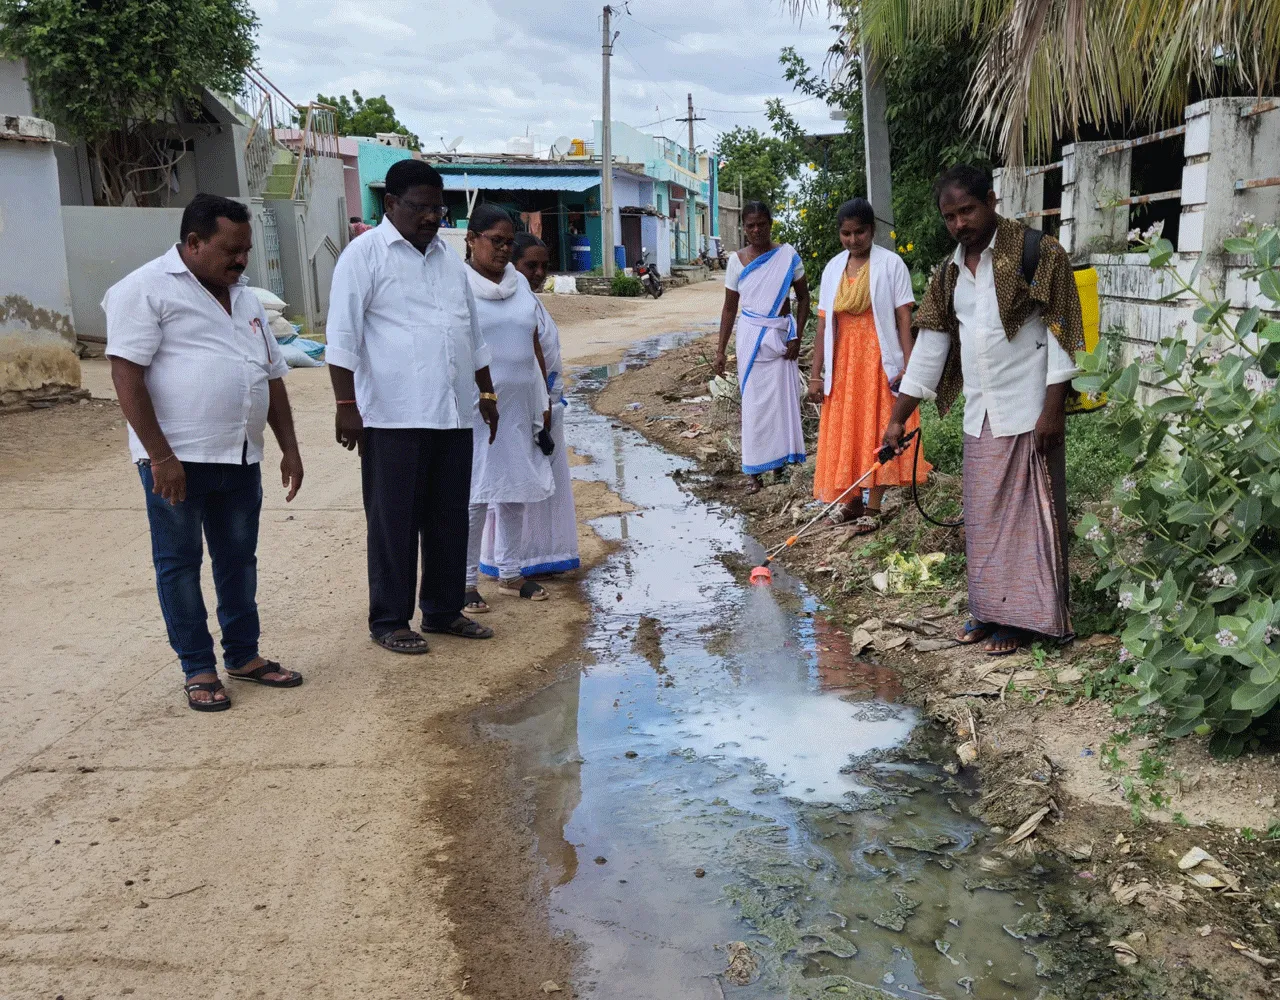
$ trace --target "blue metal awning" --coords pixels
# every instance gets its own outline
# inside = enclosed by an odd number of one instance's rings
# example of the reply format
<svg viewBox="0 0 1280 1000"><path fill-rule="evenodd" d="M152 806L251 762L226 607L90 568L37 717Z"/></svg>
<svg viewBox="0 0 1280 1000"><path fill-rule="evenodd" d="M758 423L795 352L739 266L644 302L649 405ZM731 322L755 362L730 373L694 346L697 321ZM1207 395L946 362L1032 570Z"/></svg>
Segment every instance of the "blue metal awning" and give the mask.
<svg viewBox="0 0 1280 1000"><path fill-rule="evenodd" d="M599 174L579 173L560 173L542 172L535 174L497 173L481 172L464 174L452 173L443 174L444 189L451 191L482 190L584 192L600 185Z"/></svg>

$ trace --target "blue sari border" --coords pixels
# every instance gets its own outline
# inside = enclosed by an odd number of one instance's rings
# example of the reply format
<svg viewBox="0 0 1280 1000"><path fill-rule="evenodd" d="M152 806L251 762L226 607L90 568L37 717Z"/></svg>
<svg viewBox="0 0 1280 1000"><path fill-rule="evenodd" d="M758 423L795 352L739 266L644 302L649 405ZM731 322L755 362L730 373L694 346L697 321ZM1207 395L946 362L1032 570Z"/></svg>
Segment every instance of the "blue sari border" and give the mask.
<svg viewBox="0 0 1280 1000"><path fill-rule="evenodd" d="M788 464L803 464L806 460L806 455L802 453L797 454L793 453L775 460L757 466L742 466L743 473L747 475L754 475L778 469Z"/></svg>
<svg viewBox="0 0 1280 1000"><path fill-rule="evenodd" d="M521 568L521 575L525 577L549 573L566 572L579 568L581 563L579 558L571 558L562 560L537 564ZM479 566L480 572L484 575L495 579L499 578L499 568L482 562Z"/></svg>

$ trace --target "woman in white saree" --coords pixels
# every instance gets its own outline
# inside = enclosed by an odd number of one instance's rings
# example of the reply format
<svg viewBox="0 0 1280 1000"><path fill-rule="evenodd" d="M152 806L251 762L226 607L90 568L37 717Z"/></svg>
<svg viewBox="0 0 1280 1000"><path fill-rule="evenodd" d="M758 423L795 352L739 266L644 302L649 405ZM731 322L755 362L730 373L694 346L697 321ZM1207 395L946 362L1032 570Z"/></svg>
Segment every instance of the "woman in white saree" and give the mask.
<svg viewBox="0 0 1280 1000"><path fill-rule="evenodd" d="M810 296L802 262L791 244L773 244L771 210L761 202L749 202L743 209L743 229L748 245L730 256L725 279L726 294L721 316L720 336L715 365L717 373L723 375L727 365L726 348L737 317L736 349L742 420L742 470L749 478L748 494L760 491L762 473L805 461L805 451L800 408L801 397L798 366L800 337L810 313ZM793 316L789 297L794 288L796 304Z"/></svg>

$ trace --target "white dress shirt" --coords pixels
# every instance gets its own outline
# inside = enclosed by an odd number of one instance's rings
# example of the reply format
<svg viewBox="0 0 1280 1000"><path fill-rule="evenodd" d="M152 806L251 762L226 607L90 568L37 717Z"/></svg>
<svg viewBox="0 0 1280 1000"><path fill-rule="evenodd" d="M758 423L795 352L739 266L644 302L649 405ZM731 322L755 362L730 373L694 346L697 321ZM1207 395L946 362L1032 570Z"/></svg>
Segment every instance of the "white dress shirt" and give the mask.
<svg viewBox="0 0 1280 1000"><path fill-rule="evenodd" d="M230 314L187 268L176 247L132 272L110 288L101 303L107 319L107 354L146 367L145 381L159 425L174 453L182 462L252 464L262 461L264 432L269 406L269 380L283 377L288 372L260 301L245 283L230 288ZM129 429L130 452L135 463L149 457L133 428Z"/></svg>
<svg viewBox="0 0 1280 1000"><path fill-rule="evenodd" d="M985 420L989 420L993 437L1009 437L1033 431L1044 405L1047 386L1072 380L1080 371L1045 325L1037 310L1010 340L1001 324L993 268L994 238L981 255L976 275L965 265L963 246L958 246L953 258L960 269L954 295L954 308L958 320L965 401L964 434L979 438ZM933 400L950 350L951 336L939 331L921 330L901 384L902 394Z"/></svg>
<svg viewBox="0 0 1280 1000"><path fill-rule="evenodd" d="M327 362L354 371L357 404L365 426L380 428L470 429L477 398L474 372L490 365L490 353L480 331L464 262L437 236L422 254L385 217L379 226L353 240L339 257L333 274L327 330Z"/></svg>

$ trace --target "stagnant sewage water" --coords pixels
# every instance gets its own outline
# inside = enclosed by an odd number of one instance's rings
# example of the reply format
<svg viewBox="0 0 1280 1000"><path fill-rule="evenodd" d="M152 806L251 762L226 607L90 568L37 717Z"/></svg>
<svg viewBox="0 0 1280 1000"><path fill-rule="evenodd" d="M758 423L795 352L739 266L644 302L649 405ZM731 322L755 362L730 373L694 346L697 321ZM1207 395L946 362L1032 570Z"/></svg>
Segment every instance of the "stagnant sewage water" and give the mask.
<svg viewBox="0 0 1280 1000"><path fill-rule="evenodd" d="M1028 883L978 863L997 840L967 814L975 789L904 746L919 721L913 709L895 703L894 673L841 650L840 635L824 626L813 597L781 572L772 588L747 588L727 567L758 562L762 552L737 516L701 502L671 477L692 474L692 465L591 410L581 395L613 372L584 371L567 416L568 441L590 464L573 469L576 477L602 480L638 510L596 521L596 530L622 545L584 584L593 608L581 672L488 719L488 732L512 744L535 795L537 845L551 872L553 924L583 942L586 973L576 984L580 995L596 998L932 997L1035 998L1049 981L1052 960L1043 953L1045 918ZM647 344L650 355L670 342Z"/></svg>

